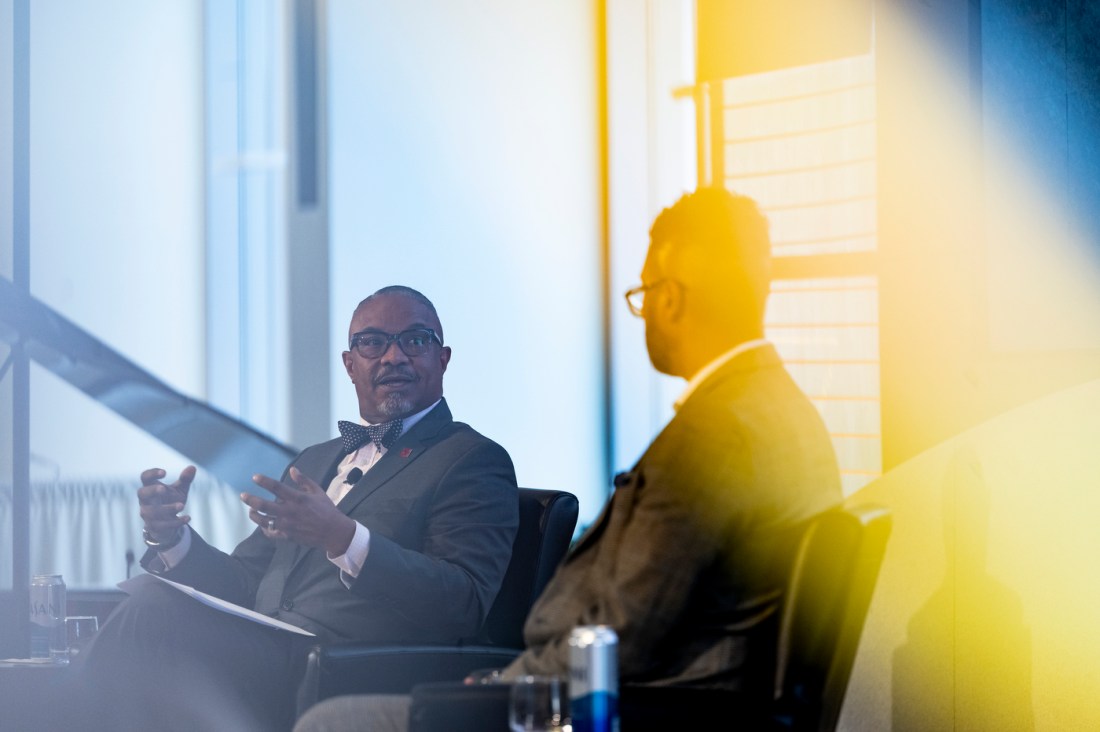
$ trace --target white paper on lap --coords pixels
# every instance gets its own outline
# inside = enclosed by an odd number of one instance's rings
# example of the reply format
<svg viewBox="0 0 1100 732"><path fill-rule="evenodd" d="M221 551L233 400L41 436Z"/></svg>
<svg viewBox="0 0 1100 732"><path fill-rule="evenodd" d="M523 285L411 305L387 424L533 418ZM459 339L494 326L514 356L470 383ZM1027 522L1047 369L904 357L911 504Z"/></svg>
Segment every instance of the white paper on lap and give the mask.
<svg viewBox="0 0 1100 732"><path fill-rule="evenodd" d="M208 606L223 612L250 620L259 624L308 636L315 636L315 634L301 628L202 592L192 587L163 578L153 574L142 573L118 583L117 587L130 594L136 589L151 582L163 582L177 589L187 595Z"/></svg>

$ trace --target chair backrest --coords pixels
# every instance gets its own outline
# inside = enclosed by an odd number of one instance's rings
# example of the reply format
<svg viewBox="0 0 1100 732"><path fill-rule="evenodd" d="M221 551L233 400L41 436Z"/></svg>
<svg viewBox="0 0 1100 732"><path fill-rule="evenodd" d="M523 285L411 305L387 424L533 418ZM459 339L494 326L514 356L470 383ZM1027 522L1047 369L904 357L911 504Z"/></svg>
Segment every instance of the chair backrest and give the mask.
<svg viewBox="0 0 1100 732"><path fill-rule="evenodd" d="M519 525L512 552L512 556L500 589L482 628L480 642L512 648L523 648L522 627L531 607L562 560L569 547L577 523L579 506L577 496L565 491L527 488L520 487L519 492Z"/></svg>
<svg viewBox="0 0 1100 732"><path fill-rule="evenodd" d="M892 522L889 510L876 506L859 506L832 510L812 519L803 537L793 566L781 619L776 687L777 699L775 720L789 729L829 732L835 731L867 613L877 580Z"/></svg>

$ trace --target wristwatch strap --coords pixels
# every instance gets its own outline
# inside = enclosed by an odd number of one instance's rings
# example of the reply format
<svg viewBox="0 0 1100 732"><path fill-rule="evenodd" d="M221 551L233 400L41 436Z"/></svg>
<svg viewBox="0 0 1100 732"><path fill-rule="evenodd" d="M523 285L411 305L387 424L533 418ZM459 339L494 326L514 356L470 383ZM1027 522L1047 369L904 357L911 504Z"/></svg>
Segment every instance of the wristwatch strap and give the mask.
<svg viewBox="0 0 1100 732"><path fill-rule="evenodd" d="M143 528L142 533L144 543L149 547L159 552L162 552L172 548L179 544L183 537L183 529L179 526L175 536L165 541L158 541L149 533L147 529Z"/></svg>

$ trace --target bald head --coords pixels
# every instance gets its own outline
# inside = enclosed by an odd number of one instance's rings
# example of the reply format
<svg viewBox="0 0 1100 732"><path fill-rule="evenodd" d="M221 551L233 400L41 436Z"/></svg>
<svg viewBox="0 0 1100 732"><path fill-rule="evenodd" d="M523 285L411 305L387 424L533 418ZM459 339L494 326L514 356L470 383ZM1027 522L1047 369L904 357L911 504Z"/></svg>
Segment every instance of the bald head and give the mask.
<svg viewBox="0 0 1100 732"><path fill-rule="evenodd" d="M352 317L363 308L377 298L390 295L400 295L411 299L419 303L431 316L434 329L440 340L444 340L441 324L435 306L425 295L413 288L401 285L390 285L380 289L363 299L357 306ZM353 326L349 331L349 336L354 330Z"/></svg>

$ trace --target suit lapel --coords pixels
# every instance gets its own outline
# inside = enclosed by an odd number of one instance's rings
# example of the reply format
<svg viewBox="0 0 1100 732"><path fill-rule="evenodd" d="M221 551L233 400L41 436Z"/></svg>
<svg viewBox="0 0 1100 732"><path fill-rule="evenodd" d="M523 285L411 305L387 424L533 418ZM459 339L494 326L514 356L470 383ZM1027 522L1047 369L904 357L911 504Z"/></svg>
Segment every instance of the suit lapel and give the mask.
<svg viewBox="0 0 1100 732"><path fill-rule="evenodd" d="M348 516L364 500L399 473L421 455L437 440L445 427L454 423L444 399L439 404L399 439L375 465L371 467L339 503L338 508ZM324 474L325 480L319 485L324 491L333 478L344 455L340 440L336 438L333 449L326 449L314 464L318 475ZM307 555L307 548L293 544L294 552L289 562L288 573Z"/></svg>
<svg viewBox="0 0 1100 732"><path fill-rule="evenodd" d="M337 472L339 464L345 455L341 441L339 437L321 445L314 451L309 452L295 463L296 467L305 475L314 479L322 491L326 491L329 484ZM287 567L287 573L307 554L307 548L299 544L278 540L272 565L282 564ZM289 476L284 475L286 482L290 481ZM278 591L281 597L282 589L280 585Z"/></svg>
<svg viewBox="0 0 1100 732"><path fill-rule="evenodd" d="M336 474L339 464L345 455L341 441L337 438L323 445L317 450L314 458L307 464L298 464L299 470L306 475L314 478L322 490L327 490L329 484Z"/></svg>
<svg viewBox="0 0 1100 732"><path fill-rule="evenodd" d="M654 439L633 468L629 471L616 475L614 480L615 490L597 518L579 538L569 552L565 561L569 561L594 543L597 537L606 531L612 520L622 521L631 511L636 493L644 487L645 464L648 456L660 453L662 440L666 433L680 429L690 406L706 399L721 385L738 374L781 363L774 346L770 345L753 349L736 356L712 374L692 393L673 418Z"/></svg>
<svg viewBox="0 0 1100 732"><path fill-rule="evenodd" d="M642 473L640 467L644 460L644 455L631 471L617 474L614 479L614 491L597 518L579 538L567 555L565 561L569 561L594 543L597 537L606 530L612 519L613 510L621 513L629 508L627 504L631 502L635 491L639 488L638 483ZM617 514L616 521L620 518Z"/></svg>

